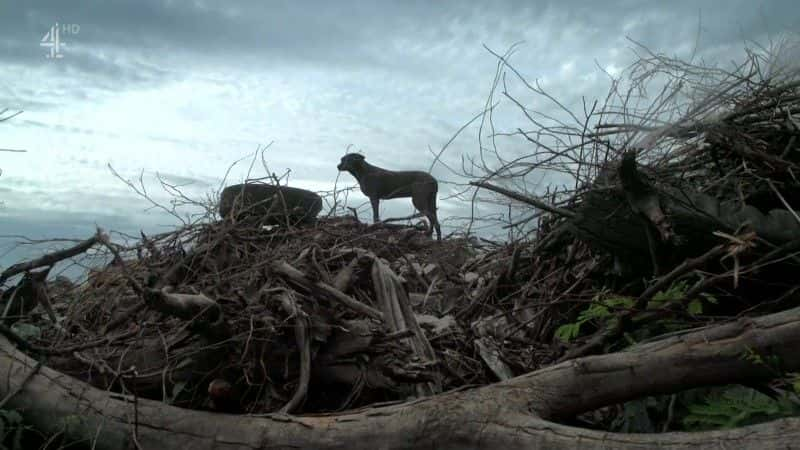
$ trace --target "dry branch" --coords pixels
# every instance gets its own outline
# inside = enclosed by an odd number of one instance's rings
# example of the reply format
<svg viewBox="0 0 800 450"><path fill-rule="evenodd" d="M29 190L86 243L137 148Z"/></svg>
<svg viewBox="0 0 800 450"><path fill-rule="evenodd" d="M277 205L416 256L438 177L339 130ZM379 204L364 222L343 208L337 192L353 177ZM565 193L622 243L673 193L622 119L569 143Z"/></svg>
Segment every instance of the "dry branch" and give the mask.
<svg viewBox="0 0 800 450"><path fill-rule="evenodd" d="M381 312L356 300L333 287L321 281L313 282L306 277L300 270L296 269L283 260L272 265L273 270L277 273L287 277L291 281L306 289L316 289L326 294L331 298L354 311L368 316L375 319L382 320L383 316Z"/></svg>
<svg viewBox="0 0 800 450"><path fill-rule="evenodd" d="M502 194L512 199L535 206L540 209L565 217L571 218L575 216L575 212L561 208L555 207L530 196L520 194L492 184L487 182L474 181L469 183L474 186L480 187Z"/></svg>
<svg viewBox="0 0 800 450"><path fill-rule="evenodd" d="M795 80L761 79L757 59L731 72L691 66L649 53L629 70L630 86L615 81L606 103L586 103L581 118L509 65L508 55L500 56L494 84L531 125L495 131L490 97L481 127L480 155L463 160L472 183L456 196L477 196L480 187L501 194L490 201L506 209L492 219L510 234L526 239L506 245L489 239L448 239L434 244L409 227L365 226L349 218L325 217L317 223L288 228L284 220L267 230L242 221L200 221L125 248L103 240L116 259L79 288L48 285L67 333L57 332L33 313L23 319L41 326L43 337L26 340L0 327L21 348L92 349L50 356L46 363L77 379L91 382L97 391L43 368L8 403L31 407L30 417L47 432L73 422L46 421L35 413L52 410L61 415L90 411L71 436L110 436L103 446L130 445L131 435L143 446L363 448L575 448L577 441L591 448L701 447L736 443L738 448L789 446L799 437L797 420L783 420L739 430L689 434L619 434L570 428L551 421L581 422L599 430L626 430L639 403L665 404L661 394L674 395L665 411L644 411L653 425L636 431L685 429L685 388L740 382L796 403L789 371L798 369L798 310L774 313L797 305L800 224L794 211L800 203L798 135L800 91ZM565 113L564 118L534 110L515 99L510 79ZM6 347L0 370L14 382L0 386L0 393L25 384L16 371L26 358ZM543 172L567 175L567 184L531 195L498 186L536 186ZM669 337L620 352L554 363L590 351L614 351L668 332ZM518 139L531 149L506 159L498 147L502 138ZM97 329L128 326L114 341L99 347ZM188 408L251 413L247 416L206 415ZM648 100L641 96L652 79L666 80ZM416 401L366 409L382 401L404 401L416 397ZM119 386L137 396L119 402ZM349 408L360 408L342 414L312 415Z"/></svg>
<svg viewBox="0 0 800 450"><path fill-rule="evenodd" d="M297 302L290 293L285 293L281 295L280 301L283 307L290 316L294 318L295 322L295 335L297 346L300 350L300 363L301 373L298 382L298 386L291 400L279 411L284 414L293 412L301 403L305 398L308 389L311 370L311 346L310 337L308 331L309 326L308 320L303 311L298 308Z"/></svg>
<svg viewBox="0 0 800 450"><path fill-rule="evenodd" d="M584 448L694 448L724 445L734 439L738 449L789 448L800 436L800 419L784 419L734 430L691 433L623 434L577 429L548 421L640 396L714 383L750 382L775 376L771 368L742 356L751 353L778 358L787 370L800 370L800 357L795 350L800 343L800 308L784 312L686 333L632 348L625 352L570 361L500 383L472 390L452 392L403 404L358 410L336 415L243 417L187 410L144 399L120 399L115 395L89 386L44 367L31 377L30 373L36 362L18 351L5 339L0 339L0 372L7 378L0 381L0 396L19 390L7 403L8 407L21 410L37 428L50 433L64 433L69 439L93 444L100 449L123 449L134 445L130 415L135 409L138 423L136 438L144 448L259 448L266 445L276 448L377 448L394 449L432 447L447 449L478 448L573 448L578 438ZM80 411L81 421L69 420Z"/></svg>
<svg viewBox="0 0 800 450"><path fill-rule="evenodd" d="M9 267L0 274L0 284L17 274L37 268L47 266L51 266L58 262L83 253L96 244L100 242L103 236L103 232L99 230L96 234L90 238L75 245L75 246L50 253L36 259L22 263L15 264Z"/></svg>
<svg viewBox="0 0 800 450"><path fill-rule="evenodd" d="M392 333L397 333L407 329L412 331L413 335L410 339L411 345L416 355L426 364L436 364L436 357L434 351L421 329L413 312L410 307L408 296L397 275L378 258L373 258L373 262L371 274L379 304L381 305L384 319ZM428 396L440 392L442 387L429 383L424 386L418 386L418 392L420 396Z"/></svg>

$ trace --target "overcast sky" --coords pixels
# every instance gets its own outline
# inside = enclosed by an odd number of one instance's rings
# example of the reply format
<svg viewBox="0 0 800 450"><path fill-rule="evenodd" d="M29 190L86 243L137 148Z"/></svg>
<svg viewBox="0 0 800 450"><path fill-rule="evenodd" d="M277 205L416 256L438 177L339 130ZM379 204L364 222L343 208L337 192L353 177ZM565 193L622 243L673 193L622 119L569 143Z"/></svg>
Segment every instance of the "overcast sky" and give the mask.
<svg viewBox="0 0 800 450"><path fill-rule="evenodd" d="M364 153L368 161L391 169L428 169L433 160L428 148L439 150L460 127L483 108L498 62L483 46L502 53L515 42L523 41L512 62L529 80L541 79L552 94L573 106L582 98L603 98L609 83L597 66L614 73L634 60L629 37L659 52L687 56L697 41L703 58L724 64L741 54L745 41L764 41L800 27L800 2L737 0L701 1L400 1L278 1L78 0L23 1L1 0L0 5L0 106L25 112L0 125L0 148L25 149L28 153L0 153L0 234L37 238L89 236L96 225L128 232L162 230L175 222L140 199L108 170L109 163L125 178L135 179L143 169L148 177L157 172L198 197L218 188L229 164L273 141L265 156L271 170L280 173L291 167L290 184L315 190L331 190L337 177L336 165L349 143ZM443 159L456 164L462 154L474 154L478 145L474 126L454 141ZM450 187L444 184L440 194L440 218L465 214L466 203L445 199ZM61 24L59 58L47 58L51 49L41 45L44 35L57 23ZM382 207L382 216L410 214L410 201L393 199ZM0 240L0 269L26 253L26 248L6 254L11 240ZM444 181L457 181L444 167L435 166L432 173ZM242 179L248 166L237 166L230 176L232 182ZM150 177L148 188L156 199L166 199ZM351 175L341 175L339 187L355 184ZM363 197L351 196L351 206L361 205Z"/></svg>

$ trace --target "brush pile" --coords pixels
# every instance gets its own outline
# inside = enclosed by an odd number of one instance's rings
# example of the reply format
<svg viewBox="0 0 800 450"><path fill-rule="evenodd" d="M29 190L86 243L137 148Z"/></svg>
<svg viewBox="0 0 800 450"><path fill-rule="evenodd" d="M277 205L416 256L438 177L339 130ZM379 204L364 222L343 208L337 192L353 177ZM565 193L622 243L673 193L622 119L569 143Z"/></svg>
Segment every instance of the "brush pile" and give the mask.
<svg viewBox="0 0 800 450"><path fill-rule="evenodd" d="M638 111L627 102L587 113L598 125L562 131L570 139L580 136L580 145L566 139L533 158L543 171L560 159L574 162L575 189L541 199L500 187L501 178L484 177L472 184L541 211L534 238L497 245L480 245L472 237L431 241L413 227L368 226L348 217L325 218L310 226L264 228L230 221L210 221L142 240L128 248L112 243L101 233L62 257L71 257L90 246L107 248L115 260L105 268L92 271L84 284L48 283L48 299L59 321L56 327L35 311L14 324L14 340L31 352L46 355L45 364L94 385L190 408L246 413L334 411L434 395L448 390L506 380L564 359L619 350L662 334L785 309L800 305L800 218L794 208L800 207L800 82L796 76L763 78L756 59L733 73L705 70L657 57L642 60L632 74L666 75L666 86L654 105ZM691 399L653 397L644 407L631 402L582 415L583 425L615 430L684 430L705 422L691 415ZM765 389L777 397L794 395L790 377L779 372ZM63 259L54 257L8 268L1 279ZM704 96L689 101L686 92Z"/></svg>
<svg viewBox="0 0 800 450"><path fill-rule="evenodd" d="M525 244L518 258L510 295L527 317L532 337L540 342L553 338L567 346L559 361L614 351L673 332L790 309L800 304L800 155L800 70L795 66L777 66L773 54L750 53L746 62L732 71L705 68L644 51L645 56L627 70L627 91L618 80L601 108L596 105L572 126L531 121L533 130L515 132L538 148L531 156L493 169L488 176L470 183L541 211L533 240ZM771 405L774 416L800 414L798 390L793 384L794 375L775 368L777 376L769 383L743 393L726 388L645 399L583 416L586 425L617 431L693 430L751 423L769 416L761 406ZM537 169L568 173L576 187L538 198L502 187L508 178ZM640 96L655 84L661 91L643 104ZM522 82L526 89L549 99L538 85ZM524 110L525 117L537 117L532 111ZM503 57L501 67L511 68Z"/></svg>
<svg viewBox="0 0 800 450"><path fill-rule="evenodd" d="M475 249L466 239L430 240L418 228L386 225L369 227L349 217L321 219L314 226L268 228L228 220L197 225L155 237L147 237L131 248L116 246L101 233L85 242L109 249L115 259L105 268L91 270L85 283L75 286L63 280L49 283L48 298L59 318L59 327L47 326L47 318L30 315L44 332L27 335L32 350L47 354L47 365L98 387L110 388L187 407L251 413L328 411L437 393L464 385L485 384L529 371L554 357L548 346L524 339L523 325L506 339L506 331L518 323L505 310L487 303L508 276L502 252Z"/></svg>

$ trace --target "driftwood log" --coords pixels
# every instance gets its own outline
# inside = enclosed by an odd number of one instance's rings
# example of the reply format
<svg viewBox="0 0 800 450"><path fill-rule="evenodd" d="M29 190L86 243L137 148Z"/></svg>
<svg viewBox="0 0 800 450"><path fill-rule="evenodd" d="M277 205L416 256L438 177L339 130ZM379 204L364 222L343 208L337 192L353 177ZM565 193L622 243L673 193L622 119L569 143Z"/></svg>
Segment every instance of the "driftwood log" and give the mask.
<svg viewBox="0 0 800 450"><path fill-rule="evenodd" d="M304 448L327 449L416 449L420 448L469 449L594 448L598 449L719 448L755 449L794 448L800 437L800 418L783 419L737 429L694 433L626 434L582 429L556 423L559 419L647 395L668 393L710 384L748 383L775 377L775 370L744 354L776 357L785 371L800 370L800 307L774 314L681 333L652 342L640 344L622 352L572 360L486 387L450 392L405 403L327 415L295 416L280 414L261 416L239 416L182 409L154 401L102 391L41 365L15 348L4 336L0 340L0 392L6 408L17 409L38 429L47 433L58 433L72 441L83 441L98 449L156 448L163 449L195 448L200 449Z"/></svg>

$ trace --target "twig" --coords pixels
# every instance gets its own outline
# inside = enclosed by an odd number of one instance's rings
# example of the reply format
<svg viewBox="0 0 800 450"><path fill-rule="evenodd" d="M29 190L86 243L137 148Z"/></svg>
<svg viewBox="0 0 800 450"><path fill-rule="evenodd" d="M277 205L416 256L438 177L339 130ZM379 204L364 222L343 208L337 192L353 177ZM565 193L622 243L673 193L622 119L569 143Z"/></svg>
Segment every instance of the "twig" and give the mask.
<svg viewBox="0 0 800 450"><path fill-rule="evenodd" d="M550 205L535 198L517 193L482 181L473 181L468 184L475 186L484 188L504 195L515 200L532 205L540 209L569 218L576 218L576 213L572 211Z"/></svg>
<svg viewBox="0 0 800 450"><path fill-rule="evenodd" d="M96 234L90 238L72 247L49 253L38 258L27 262L14 264L0 274L0 284L4 283L9 278L20 273L44 266L51 266L58 262L85 252L94 245L102 240L102 233L99 229Z"/></svg>
<svg viewBox="0 0 800 450"><path fill-rule="evenodd" d="M800 217L796 211L789 204L783 196L778 190L771 179L766 179L770 187L785 207L792 215L800 225Z"/></svg>
<svg viewBox="0 0 800 450"><path fill-rule="evenodd" d="M726 253L727 245L719 244L699 257L687 259L683 263L661 278L642 293L636 300L634 307L621 315L614 326L609 329L598 332L582 346L566 352L557 362L561 362L590 354L602 347L604 343L620 335L628 325L633 316L644 310L648 303L656 293L668 287L681 276L694 270L711 260Z"/></svg>
<svg viewBox="0 0 800 450"><path fill-rule="evenodd" d="M643 311L648 303L655 294L671 285L676 280L680 277L702 266L708 262L726 253L727 249L727 245L723 244L719 244L708 251L704 254L695 258L690 258L686 260L644 291L637 299L633 311Z"/></svg>

